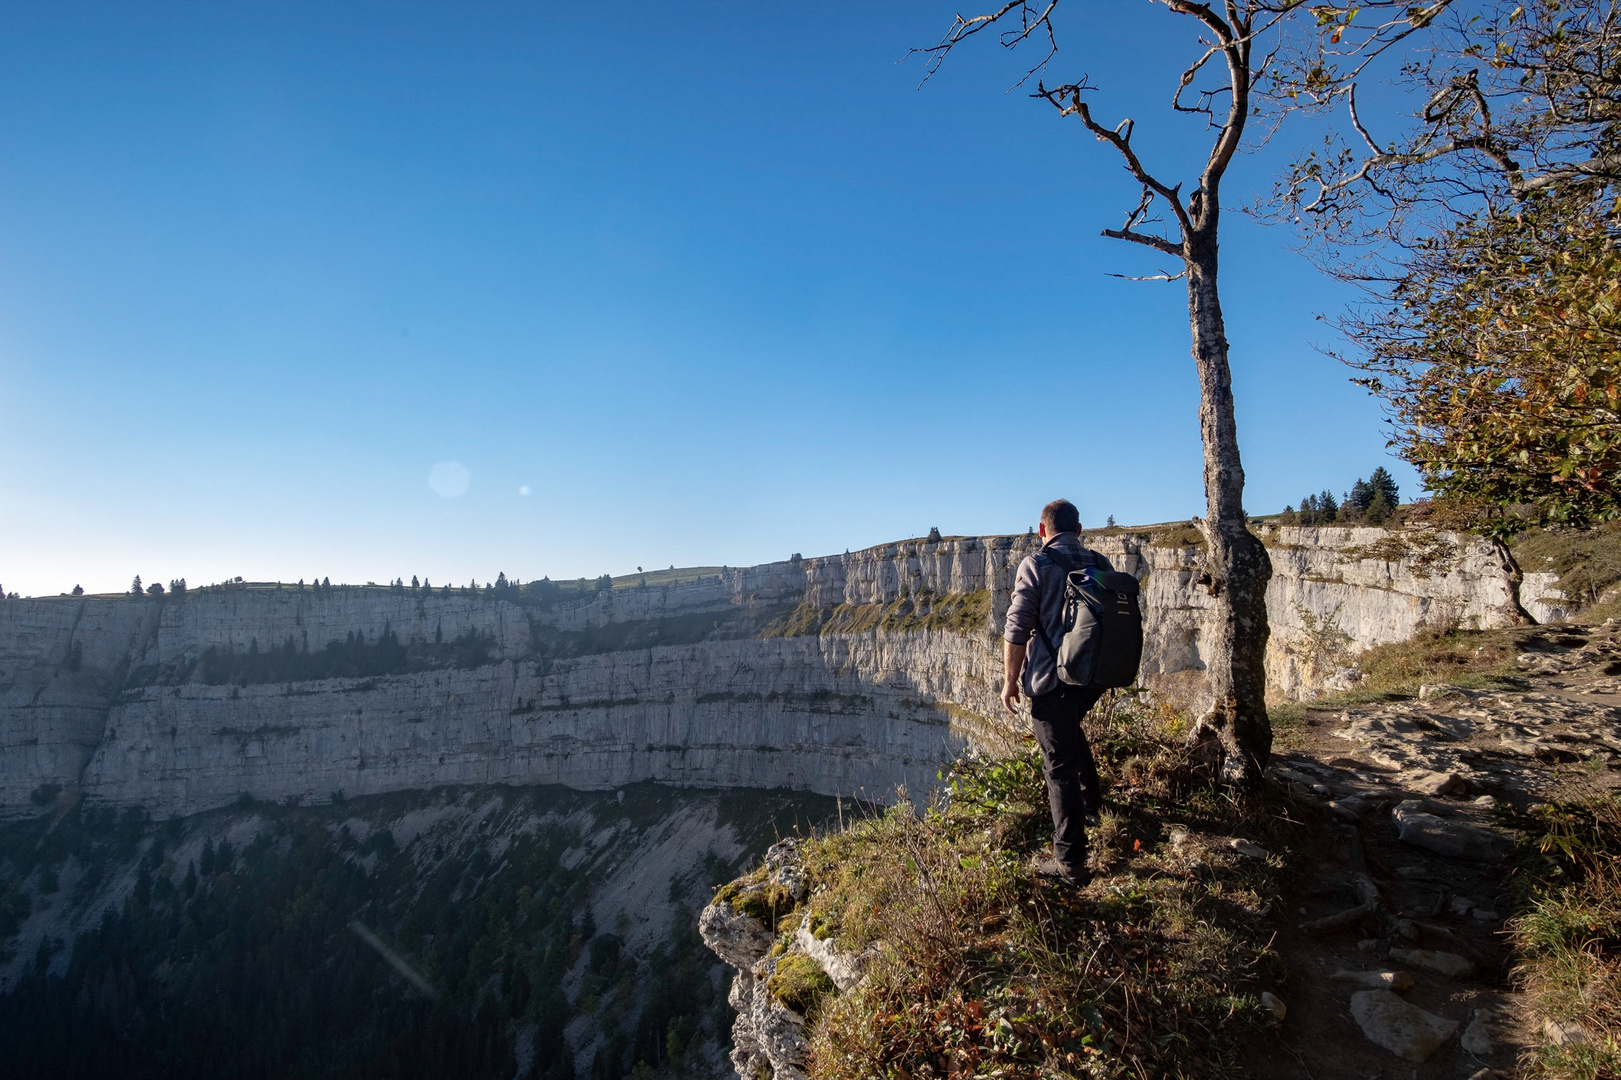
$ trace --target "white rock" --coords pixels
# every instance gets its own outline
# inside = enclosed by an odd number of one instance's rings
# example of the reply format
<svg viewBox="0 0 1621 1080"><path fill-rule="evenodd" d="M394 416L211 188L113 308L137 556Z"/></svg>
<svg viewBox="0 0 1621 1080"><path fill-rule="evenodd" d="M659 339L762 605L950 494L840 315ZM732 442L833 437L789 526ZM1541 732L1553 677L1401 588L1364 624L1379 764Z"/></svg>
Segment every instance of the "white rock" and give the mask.
<svg viewBox="0 0 1621 1080"><path fill-rule="evenodd" d="M1228 848L1246 857L1263 860L1267 858L1268 852L1262 847L1250 841L1240 838L1229 838L1225 844Z"/></svg>
<svg viewBox="0 0 1621 1080"><path fill-rule="evenodd" d="M1573 1021L1562 1021L1546 1018L1542 1028L1543 1037L1554 1046L1561 1047L1585 1045L1589 1040L1589 1035L1585 1028Z"/></svg>
<svg viewBox="0 0 1621 1080"><path fill-rule="evenodd" d="M1387 990L1366 990L1353 994L1351 1000L1351 1014L1370 1041L1411 1062L1422 1063L1458 1031L1457 1022L1428 1012L1409 1003Z"/></svg>
<svg viewBox="0 0 1621 1080"><path fill-rule="evenodd" d="M1281 1021L1285 1019L1288 1010L1285 1003L1271 992L1263 991L1260 995L1260 1001L1263 1008L1267 1009L1276 1020Z"/></svg>
<svg viewBox="0 0 1621 1080"><path fill-rule="evenodd" d="M1381 970L1371 970L1359 971L1347 969L1337 970L1331 977L1333 980L1345 982L1367 989L1383 989L1400 992L1410 989L1414 984L1413 976L1404 972Z"/></svg>

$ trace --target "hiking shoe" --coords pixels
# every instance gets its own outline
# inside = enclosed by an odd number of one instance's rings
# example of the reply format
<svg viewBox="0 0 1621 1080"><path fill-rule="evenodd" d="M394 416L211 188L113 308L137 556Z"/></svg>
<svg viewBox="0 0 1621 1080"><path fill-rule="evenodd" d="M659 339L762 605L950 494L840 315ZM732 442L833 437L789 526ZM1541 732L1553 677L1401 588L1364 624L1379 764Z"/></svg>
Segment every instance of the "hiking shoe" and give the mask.
<svg viewBox="0 0 1621 1080"><path fill-rule="evenodd" d="M1077 889L1086 886L1091 880L1091 874L1083 869L1075 870L1061 863L1051 855L1039 854L1032 858L1030 865L1032 870L1039 876Z"/></svg>
<svg viewBox="0 0 1621 1080"><path fill-rule="evenodd" d="M1084 811L1083 818L1084 825L1089 828L1096 828L1101 826L1100 810L1095 809Z"/></svg>

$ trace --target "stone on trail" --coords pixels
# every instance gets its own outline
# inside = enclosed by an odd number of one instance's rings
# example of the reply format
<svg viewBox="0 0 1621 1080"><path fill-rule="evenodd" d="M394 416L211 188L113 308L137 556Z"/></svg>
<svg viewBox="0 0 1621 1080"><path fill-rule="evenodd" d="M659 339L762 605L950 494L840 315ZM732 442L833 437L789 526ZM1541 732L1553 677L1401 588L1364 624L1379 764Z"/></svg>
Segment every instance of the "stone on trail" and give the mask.
<svg viewBox="0 0 1621 1080"><path fill-rule="evenodd" d="M1370 1041L1411 1062L1421 1063L1456 1033L1459 1026L1457 1022L1428 1012L1404 1000L1388 990L1365 990L1351 995L1350 1013Z"/></svg>
<svg viewBox="0 0 1621 1080"><path fill-rule="evenodd" d="M1409 989L1414 985L1414 978L1405 972L1374 970L1358 971L1347 969L1342 969L1335 972L1330 978L1336 981L1347 982L1365 989L1383 989L1399 992Z"/></svg>
<svg viewBox="0 0 1621 1080"><path fill-rule="evenodd" d="M1455 953L1422 949L1392 948L1389 953L1391 959L1453 978L1467 977L1475 971L1475 964L1466 958Z"/></svg>
<svg viewBox="0 0 1621 1080"><path fill-rule="evenodd" d="M1260 996L1261 1005L1270 1012L1275 1019L1281 1021L1286 1018L1287 1008L1283 1001L1270 992L1262 992Z"/></svg>
<svg viewBox="0 0 1621 1080"><path fill-rule="evenodd" d="M1507 857L1512 852L1512 842L1509 837L1494 830L1462 822L1444 819L1422 811L1422 802L1415 800L1399 804L1392 812L1398 826L1400 839L1404 842L1444 856L1487 862L1493 862Z"/></svg>
<svg viewBox="0 0 1621 1080"><path fill-rule="evenodd" d="M1489 1056L1493 1049L1490 1026L1494 1016L1492 1010L1484 1008L1474 1010L1469 1023L1465 1029L1460 1041L1462 1048L1477 1057L1483 1058Z"/></svg>
<svg viewBox="0 0 1621 1080"><path fill-rule="evenodd" d="M1465 777L1456 772L1441 772L1419 771L1402 778L1411 789L1430 796L1460 795L1466 794L1470 788L1470 783Z"/></svg>

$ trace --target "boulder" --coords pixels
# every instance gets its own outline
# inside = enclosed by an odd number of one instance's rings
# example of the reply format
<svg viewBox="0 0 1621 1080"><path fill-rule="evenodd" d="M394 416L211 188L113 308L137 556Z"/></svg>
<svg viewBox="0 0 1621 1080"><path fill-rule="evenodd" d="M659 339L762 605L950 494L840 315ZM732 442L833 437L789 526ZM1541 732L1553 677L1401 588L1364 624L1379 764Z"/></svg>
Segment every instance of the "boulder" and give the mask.
<svg viewBox="0 0 1621 1080"><path fill-rule="evenodd" d="M1422 1063L1458 1031L1458 1023L1412 1005L1388 990L1365 990L1352 995L1350 1007L1351 1014L1369 1040L1410 1062Z"/></svg>
<svg viewBox="0 0 1621 1080"><path fill-rule="evenodd" d="M1402 842L1445 856L1493 863L1506 857L1512 852L1513 842L1509 837L1495 830L1439 817L1422 811L1416 801L1399 804L1393 811Z"/></svg>

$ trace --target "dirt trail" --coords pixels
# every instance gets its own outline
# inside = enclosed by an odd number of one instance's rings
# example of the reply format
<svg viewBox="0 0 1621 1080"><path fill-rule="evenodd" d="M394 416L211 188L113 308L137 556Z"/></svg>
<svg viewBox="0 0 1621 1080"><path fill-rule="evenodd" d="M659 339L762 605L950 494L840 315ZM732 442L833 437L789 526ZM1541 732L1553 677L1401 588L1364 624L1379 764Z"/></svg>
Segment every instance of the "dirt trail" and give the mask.
<svg viewBox="0 0 1621 1080"><path fill-rule="evenodd" d="M1325 810L1316 856L1275 943L1290 973L1280 993L1288 1012L1275 1035L1249 1047L1245 1074L1260 1077L1509 1077L1539 1018L1527 1016L1509 978L1512 961L1503 924L1513 905L1515 864L1508 810L1525 811L1572 785L1621 787L1621 625L1597 627L1559 626L1496 632L1489 637L1510 641L1519 657L1520 686L1490 691L1426 685L1415 698L1309 710L1299 742L1277 757L1272 772ZM1403 1001L1433 1015L1440 1047L1405 1058L1375 1043L1352 1015L1353 995L1371 989L1338 973L1396 972L1412 976L1412 986L1393 996L1376 990L1356 1004L1361 1012L1404 1013ZM1401 1042L1402 1033L1387 1027L1386 1041Z"/></svg>

